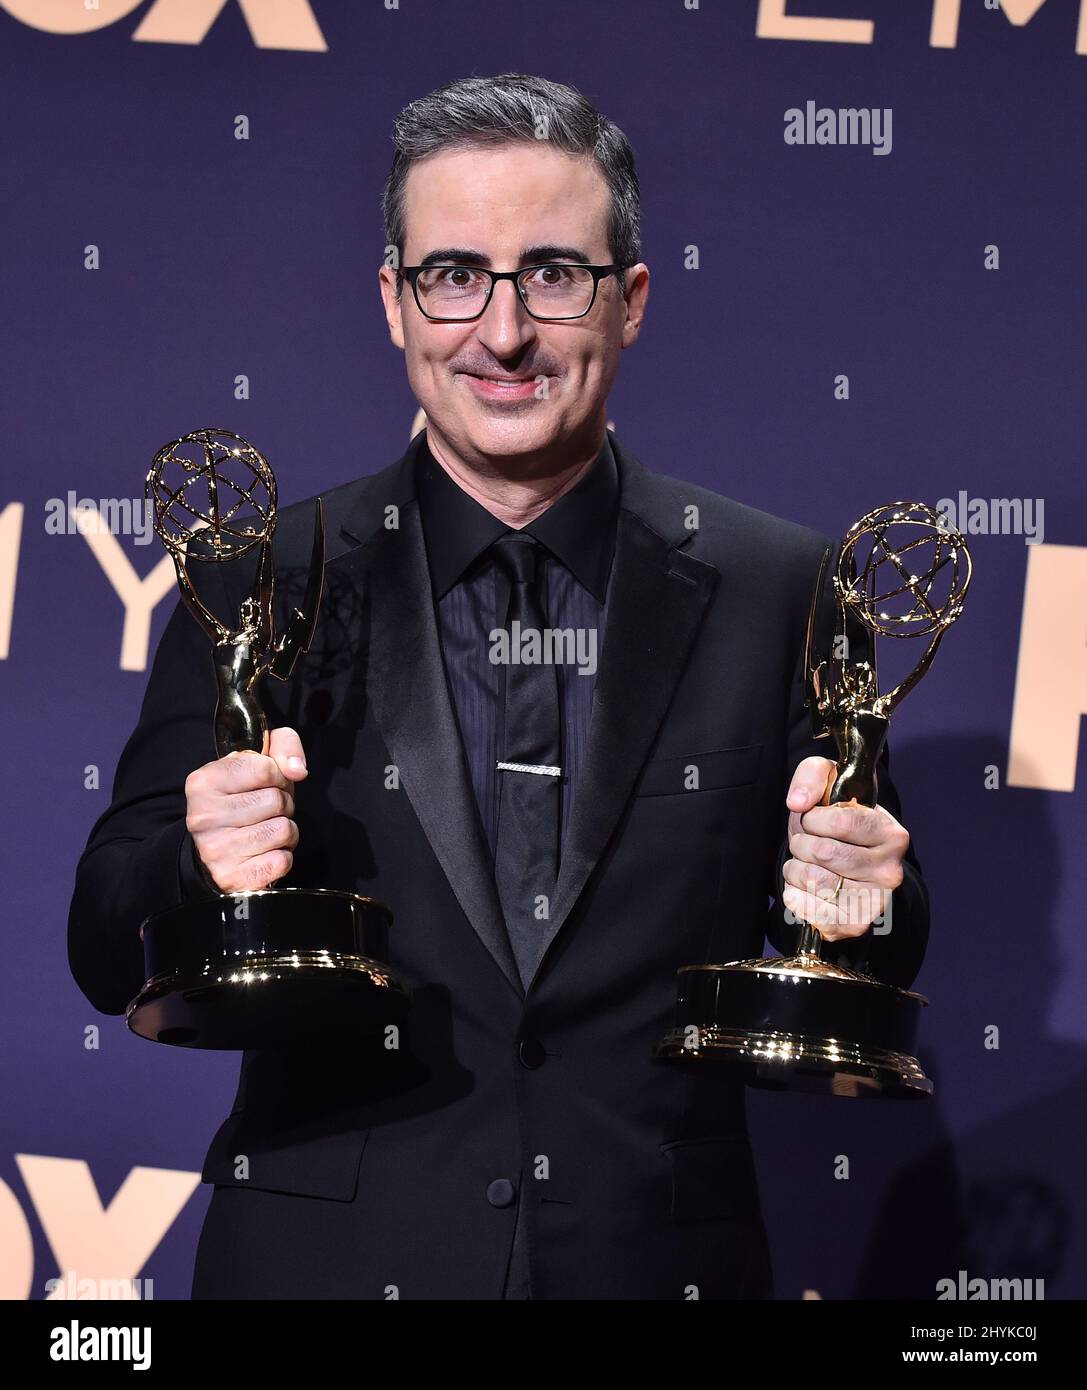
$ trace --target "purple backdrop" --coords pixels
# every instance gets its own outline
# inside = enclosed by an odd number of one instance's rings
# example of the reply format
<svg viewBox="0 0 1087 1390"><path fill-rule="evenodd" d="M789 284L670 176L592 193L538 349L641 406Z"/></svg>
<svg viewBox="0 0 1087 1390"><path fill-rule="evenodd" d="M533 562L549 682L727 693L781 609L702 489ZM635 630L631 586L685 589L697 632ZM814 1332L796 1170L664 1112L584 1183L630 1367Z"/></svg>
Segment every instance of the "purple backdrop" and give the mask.
<svg viewBox="0 0 1087 1390"><path fill-rule="evenodd" d="M3 1141L0 1145L0 1279L10 1296L42 1298L47 1278L87 1266L139 1224L139 1200L94 1223L95 1198L106 1208L133 1167L193 1174L233 1095L237 1058L152 1047L90 1010L67 973L63 933L74 865L136 716L147 673L121 669L123 605L87 538L46 531L49 498L135 498L154 450L167 438L209 423L239 431L269 454L287 501L382 467L403 452L417 410L381 313L376 274L384 249L378 202L391 155L388 126L403 103L456 76L524 69L578 85L629 133L642 179L645 256L653 275L646 333L625 359L610 411L618 435L645 463L835 534L868 507L899 496L1044 499L1044 547L1015 534L973 536L977 587L928 680L903 707L891 739L896 776L935 903L931 946L918 986L930 996L922 1059L938 1085L933 1104L869 1106L752 1093L750 1111L782 1297L934 1296L937 1278L957 1275L1044 1277L1047 1298L1087 1294L1082 1110L1087 1056L1083 750L1067 765L1075 790L1009 785L1007 774L1028 560L1049 547L1085 547L1083 448L1085 285L1083 179L1087 53L1076 54L1077 3L1049 0L1025 26L975 0L963 12L955 46L933 47L927 6L872 0L790 0L789 15L875 21L871 43L773 36L780 1L554 0L545 10L482 0L310 1L326 51L260 48L232 0L199 43L132 38L140 24L176 24L174 1L103 0L96 16L74 0L0 0L3 124L4 448L0 520L0 636L15 585L3 687ZM892 149L785 143L786 111L815 106L892 110ZM154 1297L185 1297L207 1189L197 1189L136 1273L154 1279ZM1087 629L1082 581L1053 621L1066 620L1081 654ZM120 550L141 577L162 559L160 548L120 535ZM156 1213L186 1181L137 1175ZM175 601L171 593L153 612L153 642ZM45 32L65 18L91 32Z"/></svg>

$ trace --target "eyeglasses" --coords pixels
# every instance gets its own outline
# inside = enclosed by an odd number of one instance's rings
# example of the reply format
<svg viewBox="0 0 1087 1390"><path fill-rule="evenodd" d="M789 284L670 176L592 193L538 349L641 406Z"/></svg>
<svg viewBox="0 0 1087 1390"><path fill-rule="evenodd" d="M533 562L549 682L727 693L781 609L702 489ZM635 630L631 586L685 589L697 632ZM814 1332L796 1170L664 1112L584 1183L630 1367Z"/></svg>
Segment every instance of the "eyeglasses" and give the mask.
<svg viewBox="0 0 1087 1390"><path fill-rule="evenodd" d="M402 267L398 274L410 282L418 308L428 319L445 322L467 322L480 317L488 307L496 281L509 280L514 282L524 307L533 318L545 321L558 321L582 318L593 307L600 279L629 267L614 264L597 266L577 263L547 263L504 272L463 265L437 265Z"/></svg>

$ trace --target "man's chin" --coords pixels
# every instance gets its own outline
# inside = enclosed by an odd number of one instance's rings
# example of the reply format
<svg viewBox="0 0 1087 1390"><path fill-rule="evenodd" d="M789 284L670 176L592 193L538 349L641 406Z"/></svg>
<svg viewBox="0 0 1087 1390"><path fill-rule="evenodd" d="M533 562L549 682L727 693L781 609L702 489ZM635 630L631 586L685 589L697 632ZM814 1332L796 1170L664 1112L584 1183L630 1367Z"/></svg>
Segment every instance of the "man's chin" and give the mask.
<svg viewBox="0 0 1087 1390"><path fill-rule="evenodd" d="M462 421L462 429L467 441L482 455L496 458L538 454L555 446L560 436L553 419L544 419L539 411L534 413L520 412L515 415L508 410L500 412L485 411L470 416Z"/></svg>

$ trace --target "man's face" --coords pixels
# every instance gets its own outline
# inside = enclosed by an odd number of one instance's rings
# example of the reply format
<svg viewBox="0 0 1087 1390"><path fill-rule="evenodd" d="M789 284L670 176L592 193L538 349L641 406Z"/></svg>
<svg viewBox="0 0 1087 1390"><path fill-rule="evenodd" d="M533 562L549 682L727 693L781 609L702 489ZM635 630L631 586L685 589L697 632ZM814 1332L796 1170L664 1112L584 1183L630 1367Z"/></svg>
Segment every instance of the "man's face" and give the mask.
<svg viewBox="0 0 1087 1390"><path fill-rule="evenodd" d="M606 419L606 400L618 369L619 352L636 341L648 292L648 270L641 264L628 271L626 297L613 275L602 279L591 311L580 319L558 322L537 321L527 312L512 281L498 282L484 315L467 323L434 322L423 316L406 281L397 301L393 271L381 270L382 294L393 343L405 350L409 382L428 419L428 428L465 460L509 471L509 463L521 455L526 472L540 471L598 440ZM470 251L475 264L495 270L510 270L547 261L585 260L594 266L613 262L606 235L610 193L593 160L567 155L547 145L524 142L494 148L444 151L414 165L406 180L404 265L419 265L431 252Z"/></svg>

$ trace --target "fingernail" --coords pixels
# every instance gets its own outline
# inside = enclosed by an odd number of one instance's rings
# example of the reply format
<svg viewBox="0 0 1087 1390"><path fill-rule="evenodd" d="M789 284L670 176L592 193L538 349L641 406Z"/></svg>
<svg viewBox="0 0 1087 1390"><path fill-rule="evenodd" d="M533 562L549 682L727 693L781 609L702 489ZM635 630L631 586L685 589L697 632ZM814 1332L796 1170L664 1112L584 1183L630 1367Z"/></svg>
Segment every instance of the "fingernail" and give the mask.
<svg viewBox="0 0 1087 1390"><path fill-rule="evenodd" d="M293 755L287 758L287 765L293 770L306 770L306 765L305 761L301 756Z"/></svg>

